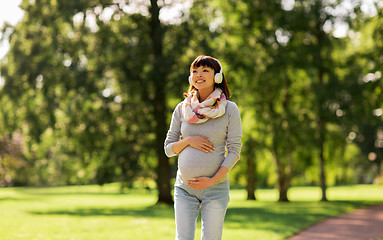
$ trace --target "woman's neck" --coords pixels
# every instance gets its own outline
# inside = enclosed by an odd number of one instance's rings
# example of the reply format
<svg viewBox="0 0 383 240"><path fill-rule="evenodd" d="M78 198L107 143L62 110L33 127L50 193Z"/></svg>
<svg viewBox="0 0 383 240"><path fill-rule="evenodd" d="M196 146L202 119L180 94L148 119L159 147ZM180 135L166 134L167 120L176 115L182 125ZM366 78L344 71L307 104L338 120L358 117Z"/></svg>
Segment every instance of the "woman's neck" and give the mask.
<svg viewBox="0 0 383 240"><path fill-rule="evenodd" d="M199 97L199 101L202 102L207 99L214 90L214 88L212 89L204 89L198 90Z"/></svg>

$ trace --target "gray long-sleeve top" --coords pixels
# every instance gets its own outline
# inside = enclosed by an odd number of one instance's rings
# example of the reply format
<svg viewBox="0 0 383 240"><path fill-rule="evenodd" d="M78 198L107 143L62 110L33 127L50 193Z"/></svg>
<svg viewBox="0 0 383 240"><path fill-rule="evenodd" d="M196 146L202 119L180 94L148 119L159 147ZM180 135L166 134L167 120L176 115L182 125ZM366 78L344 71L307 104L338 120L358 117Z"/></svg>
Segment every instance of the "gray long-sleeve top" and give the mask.
<svg viewBox="0 0 383 240"><path fill-rule="evenodd" d="M241 120L239 110L236 104L231 101L227 101L225 114L218 118L208 120L207 122L199 124L190 124L185 121L182 114L182 102L177 105L173 113L170 127L168 131L164 145L164 149L167 156L170 157L177 155L172 149L173 143L189 136L203 136L210 139L215 148L213 152L206 153L189 146L180 152L178 158L178 167L176 185L183 184L195 177L212 177L222 165L230 170L236 163L240 157L242 131L241 124ZM221 182L228 180L228 173L218 181Z"/></svg>

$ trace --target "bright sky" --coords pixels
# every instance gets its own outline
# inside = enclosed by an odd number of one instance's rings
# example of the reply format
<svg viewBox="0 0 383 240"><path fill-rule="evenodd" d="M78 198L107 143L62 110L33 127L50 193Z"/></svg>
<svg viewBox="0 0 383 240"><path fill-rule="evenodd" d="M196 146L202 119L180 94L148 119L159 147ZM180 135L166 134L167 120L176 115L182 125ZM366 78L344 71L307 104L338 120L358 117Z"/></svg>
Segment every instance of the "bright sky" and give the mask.
<svg viewBox="0 0 383 240"><path fill-rule="evenodd" d="M24 13L24 11L18 7L21 3L22 0L0 0L0 25L2 25L5 20L9 22L13 25L14 25L20 20Z"/></svg>
<svg viewBox="0 0 383 240"><path fill-rule="evenodd" d="M3 27L4 21L6 21L12 25L16 25L19 20L21 20L24 14L24 11L18 7L20 4L22 0L0 0L0 28ZM0 59L2 59L8 51L9 49L9 45L8 41L1 41L0 44ZM0 32L0 36L1 38L1 34Z"/></svg>

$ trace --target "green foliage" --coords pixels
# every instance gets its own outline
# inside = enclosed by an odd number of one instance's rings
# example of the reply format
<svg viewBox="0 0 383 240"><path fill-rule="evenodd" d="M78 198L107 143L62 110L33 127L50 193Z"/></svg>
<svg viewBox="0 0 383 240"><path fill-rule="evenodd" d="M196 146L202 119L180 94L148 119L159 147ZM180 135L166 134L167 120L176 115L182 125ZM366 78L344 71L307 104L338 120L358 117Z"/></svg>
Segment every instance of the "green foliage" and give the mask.
<svg viewBox="0 0 383 240"><path fill-rule="evenodd" d="M319 184L319 165L321 148L326 162L327 184L371 183L381 175L381 164L383 156L382 73L382 8L374 17L366 16L357 4L353 13L343 16L333 15L330 10L340 6L341 0L331 3L323 1L295 1L293 8L287 10L280 1L193 1L192 7L175 23L161 23L157 26L160 32L155 32L149 6L141 5L147 11L131 13L122 4L109 1L23 1L21 6L25 11L24 19L15 27L5 25L2 37L10 40L11 50L1 62L1 73L6 82L0 88L0 185L54 185L94 183L103 184L114 181L124 182L123 187L131 187L136 179L155 179L159 174L158 155L162 151L161 140L166 131L163 119L170 121L170 114L187 89L187 79L190 62L199 54L213 55L221 61L232 92L232 99L241 108L243 129L243 158L231 172L232 184L247 185L247 160L256 162L256 185L260 187ZM351 26L347 37L335 38L332 31L324 28L342 19ZM5 145L16 132L21 134L22 151L19 155L5 151ZM174 176L175 159L170 159L170 167ZM95 25L88 24L93 18Z"/></svg>
<svg viewBox="0 0 383 240"><path fill-rule="evenodd" d="M296 1L294 7L288 11L283 10L279 1L265 3L258 1L226 2L219 7L222 12L224 30L220 38L225 44L220 48L230 68L228 72L233 72L232 78L237 93L240 93L239 104L242 108L244 128L244 150L247 150L247 139L255 138L257 143L253 155L257 165L267 165L266 169L258 166L257 177L258 184L264 187L270 178L275 185L275 174L270 174L270 170L276 171L282 180L292 174L292 184L297 185L305 184L316 185L320 182L319 175L319 165L320 139L324 138L323 155L326 160L327 184L353 183L360 182L361 178L371 174L364 171L364 166L372 166L365 159L368 152L379 152L379 149L365 151L364 155L355 150L355 144L362 138L371 140L363 142L371 148L377 137L378 127L371 128L368 136L350 140L347 135L361 127L361 123L375 121L371 119L373 110L379 108L378 94L366 99L367 94L372 94L374 90L361 89L360 82L363 62L350 65L351 58L362 62L360 52L371 58L365 51L370 48L374 54L380 56L372 45L372 40L355 55L355 47L352 55L347 45L356 41L349 38L335 38L332 31L324 30L324 26L339 20L347 22L352 26L352 19L347 16L332 15L329 9L336 8L338 3L331 4L320 1ZM244 185L243 170L235 172L234 180L241 179ZM368 16L358 21L365 28ZM365 108L365 104L371 101L376 106ZM348 107L355 108L355 115L348 111ZM325 127L323 132L317 131L322 123ZM246 168L246 161L242 161L241 168ZM360 36L372 36L372 32L363 34ZM356 7L354 12L364 16ZM371 120L357 121L361 118L368 118ZM380 85L382 81L377 81L375 85ZM380 164L380 156L375 163ZM241 158L247 160L247 154ZM274 158L274 165L269 161ZM382 126L380 118L378 125ZM378 15L373 18L379 19Z"/></svg>
<svg viewBox="0 0 383 240"><path fill-rule="evenodd" d="M74 4L57 3L52 1L29 3L25 1L22 6L26 12L24 19L13 31L9 37L12 47L7 57L2 61L6 64L2 71L6 80L2 92L3 102L9 97L18 106L3 112L4 132L11 132L21 128L29 151L29 160L36 163L36 171L41 171L30 184L80 184L85 182L97 182L101 184L117 180L131 184L134 179L144 174L153 177L154 164L142 163L143 159L153 159L156 153L146 150L152 148L155 138L153 134L156 124L153 114L153 105L155 94L154 82L151 78L151 47L149 23L148 17L138 14L126 14L118 4L110 5L107 1L99 3L91 1ZM21 109L17 119L21 121L14 123L6 114L11 114L14 108ZM114 12L110 19L103 19L100 15L110 7ZM97 25L89 26L88 19L95 19Z"/></svg>

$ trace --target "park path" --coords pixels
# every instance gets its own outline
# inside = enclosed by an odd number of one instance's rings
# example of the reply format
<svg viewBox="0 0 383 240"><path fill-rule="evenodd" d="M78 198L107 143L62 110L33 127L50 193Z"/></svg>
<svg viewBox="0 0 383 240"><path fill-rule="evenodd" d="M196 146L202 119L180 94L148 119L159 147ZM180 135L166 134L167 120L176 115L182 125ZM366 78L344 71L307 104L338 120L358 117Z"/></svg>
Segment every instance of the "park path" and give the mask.
<svg viewBox="0 0 383 240"><path fill-rule="evenodd" d="M287 240L376 240L383 239L383 203L378 205L372 206L354 211L337 217L330 218L314 225L290 238Z"/></svg>

